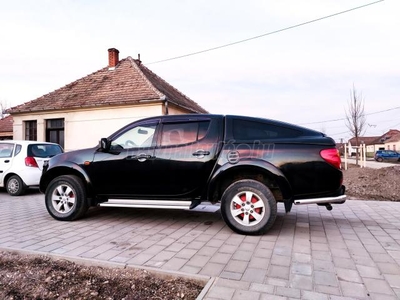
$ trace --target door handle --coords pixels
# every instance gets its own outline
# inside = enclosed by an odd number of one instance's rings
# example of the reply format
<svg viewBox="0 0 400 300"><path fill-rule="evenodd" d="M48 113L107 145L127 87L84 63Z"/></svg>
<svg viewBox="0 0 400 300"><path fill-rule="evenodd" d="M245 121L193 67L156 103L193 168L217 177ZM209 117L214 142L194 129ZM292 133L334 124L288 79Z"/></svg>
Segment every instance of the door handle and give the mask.
<svg viewBox="0 0 400 300"><path fill-rule="evenodd" d="M9 163L11 161L9 160L5 160L4 163Z"/></svg>
<svg viewBox="0 0 400 300"><path fill-rule="evenodd" d="M138 155L127 156L126 160L138 160L139 162L143 162L147 160L148 159L152 158L152 156L144 153L142 153Z"/></svg>
<svg viewBox="0 0 400 300"><path fill-rule="evenodd" d="M207 155L210 155L210 152L209 151L201 150L202 149L198 150L191 155L198 157L196 158L203 158Z"/></svg>

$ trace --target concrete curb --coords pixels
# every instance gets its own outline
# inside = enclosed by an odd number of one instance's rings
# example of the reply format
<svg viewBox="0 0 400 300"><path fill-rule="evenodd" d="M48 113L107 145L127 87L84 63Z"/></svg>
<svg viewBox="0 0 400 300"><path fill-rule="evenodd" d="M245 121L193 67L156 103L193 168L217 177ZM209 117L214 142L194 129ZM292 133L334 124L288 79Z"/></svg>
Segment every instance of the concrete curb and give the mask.
<svg viewBox="0 0 400 300"><path fill-rule="evenodd" d="M144 270L159 278L166 279L176 278L180 277L200 283L205 285L202 290L196 299L197 300L201 300L205 297L209 290L212 286L216 278L203 275L191 274L176 271L172 271L162 270L156 268L120 263L98 260L94 259L70 256L66 255L54 254L46 252L35 251L19 249L8 247L0 247L0 251L7 252L11 252L16 253L22 255L39 256L43 256L48 257L55 260L67 260L74 263L82 265L95 267L114 268L118 268L125 269L130 268L140 270Z"/></svg>

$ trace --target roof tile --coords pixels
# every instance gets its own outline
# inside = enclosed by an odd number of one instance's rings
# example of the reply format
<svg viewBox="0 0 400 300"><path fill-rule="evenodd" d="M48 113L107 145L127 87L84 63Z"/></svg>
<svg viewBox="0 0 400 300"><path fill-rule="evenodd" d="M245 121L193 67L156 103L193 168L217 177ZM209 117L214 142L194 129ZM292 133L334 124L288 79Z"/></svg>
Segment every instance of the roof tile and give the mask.
<svg viewBox="0 0 400 300"><path fill-rule="evenodd" d="M179 91L141 64L140 60L135 60L128 56L127 58L120 60L114 70L112 70L106 67L73 82L63 87L29 102L23 104L9 109L8 112L12 114L31 112L57 110L115 105L133 105L138 104L142 101L159 101L165 98L169 101L192 112L199 113L208 113L202 107Z"/></svg>

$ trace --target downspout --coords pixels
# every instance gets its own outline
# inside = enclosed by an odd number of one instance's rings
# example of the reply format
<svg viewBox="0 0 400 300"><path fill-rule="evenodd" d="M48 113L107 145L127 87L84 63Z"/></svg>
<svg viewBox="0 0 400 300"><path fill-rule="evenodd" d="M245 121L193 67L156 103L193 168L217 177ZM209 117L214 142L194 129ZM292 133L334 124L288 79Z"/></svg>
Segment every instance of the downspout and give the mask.
<svg viewBox="0 0 400 300"><path fill-rule="evenodd" d="M160 100L164 101L165 109L165 115L169 115L168 106L168 99L164 94L161 98L160 96Z"/></svg>

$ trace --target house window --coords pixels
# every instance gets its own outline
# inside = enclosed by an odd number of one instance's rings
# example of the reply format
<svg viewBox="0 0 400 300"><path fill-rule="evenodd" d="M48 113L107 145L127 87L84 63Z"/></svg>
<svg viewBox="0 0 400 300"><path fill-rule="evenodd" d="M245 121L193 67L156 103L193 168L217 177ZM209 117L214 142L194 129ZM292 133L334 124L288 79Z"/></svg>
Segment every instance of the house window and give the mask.
<svg viewBox="0 0 400 300"><path fill-rule="evenodd" d="M47 142L51 142L59 144L63 149L64 147L64 119L50 119L46 121L46 140Z"/></svg>
<svg viewBox="0 0 400 300"><path fill-rule="evenodd" d="M37 139L37 122L36 120L34 121L25 121L25 140L31 140L36 141Z"/></svg>

